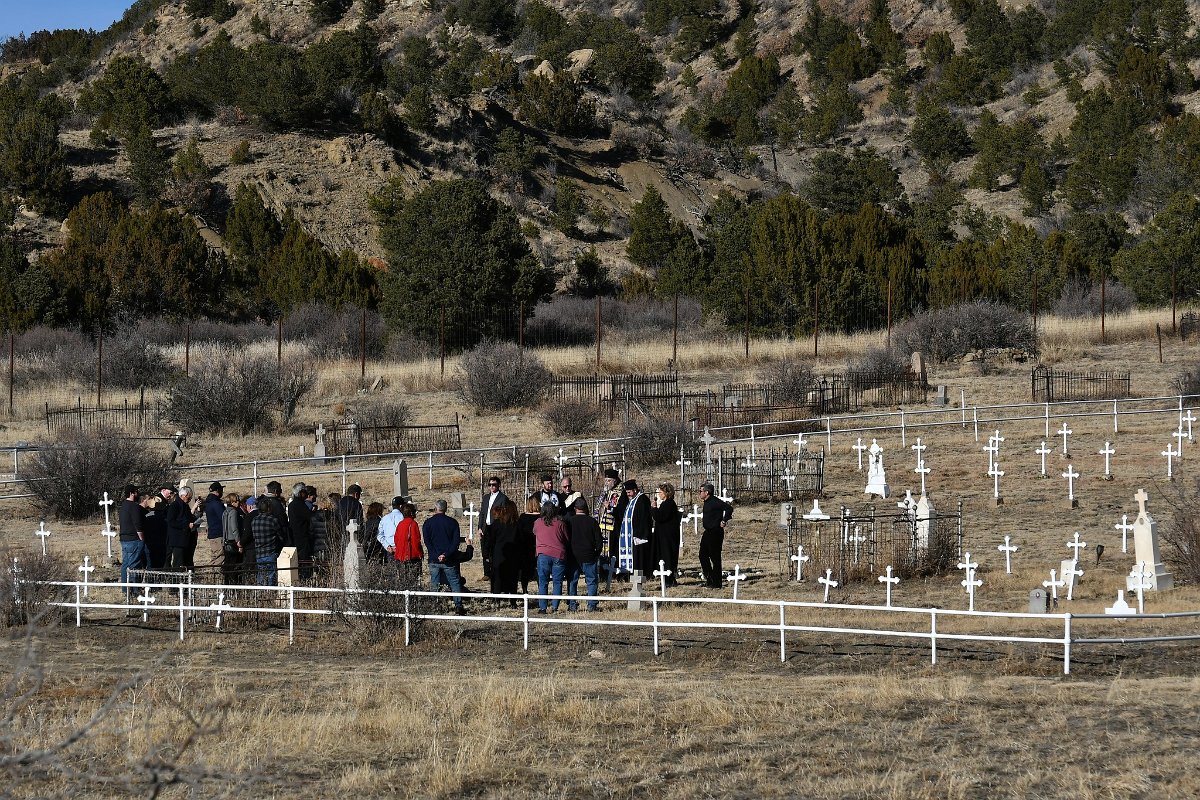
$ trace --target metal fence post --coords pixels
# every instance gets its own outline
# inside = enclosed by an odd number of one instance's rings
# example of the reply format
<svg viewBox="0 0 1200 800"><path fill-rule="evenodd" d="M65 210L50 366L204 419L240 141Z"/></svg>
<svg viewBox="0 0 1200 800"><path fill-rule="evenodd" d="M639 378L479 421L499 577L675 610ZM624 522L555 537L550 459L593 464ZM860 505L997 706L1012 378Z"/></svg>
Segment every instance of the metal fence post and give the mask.
<svg viewBox="0 0 1200 800"><path fill-rule="evenodd" d="M786 663L786 648L785 635L786 631L785 624L785 606L783 602L780 602L779 607L780 633L780 655L781 663Z"/></svg>
<svg viewBox="0 0 1200 800"><path fill-rule="evenodd" d="M658 622L659 616L658 597L651 596L652 610L653 647L653 655L659 656L659 641Z"/></svg>
<svg viewBox="0 0 1200 800"><path fill-rule="evenodd" d="M936 641L937 633L937 614L936 609L930 609L931 621L930 635L931 653L931 663L936 665L937 661L937 645Z"/></svg>
<svg viewBox="0 0 1200 800"><path fill-rule="evenodd" d="M1070 675L1071 635L1071 623L1072 617L1070 613L1067 613L1064 618L1064 635L1063 639L1064 649L1064 662L1063 667L1064 675Z"/></svg>

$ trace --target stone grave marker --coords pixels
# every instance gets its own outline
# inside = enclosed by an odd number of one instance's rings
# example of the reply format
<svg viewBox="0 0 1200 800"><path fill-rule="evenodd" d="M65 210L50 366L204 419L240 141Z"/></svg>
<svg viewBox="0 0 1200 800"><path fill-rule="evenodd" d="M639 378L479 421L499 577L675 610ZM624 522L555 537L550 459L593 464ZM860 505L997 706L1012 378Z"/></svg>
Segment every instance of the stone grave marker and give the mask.
<svg viewBox="0 0 1200 800"><path fill-rule="evenodd" d="M936 388L935 396L933 400L933 405L941 407L948 405L947 385L938 385Z"/></svg>
<svg viewBox="0 0 1200 800"><path fill-rule="evenodd" d="M315 433L315 440L313 448L313 457L324 460L326 457L326 448L325 435L327 431L322 424L318 424Z"/></svg>
<svg viewBox="0 0 1200 800"><path fill-rule="evenodd" d="M1125 590L1117 590L1117 599L1112 607L1105 607L1104 613L1110 615L1129 615L1134 613L1132 608L1128 604L1125 599Z"/></svg>
<svg viewBox="0 0 1200 800"><path fill-rule="evenodd" d="M644 576L640 570L634 570L630 576L630 589L628 595L627 610L637 612L641 611L642 605L640 598L642 597L641 587L644 581Z"/></svg>
<svg viewBox="0 0 1200 800"><path fill-rule="evenodd" d="M1139 505L1138 517L1133 524L1135 555L1135 561L1144 563L1151 574L1149 589L1156 591L1164 591L1173 588L1173 576L1166 568L1161 557L1156 522L1146 509L1146 503L1149 497L1143 488L1134 495Z"/></svg>
<svg viewBox="0 0 1200 800"><path fill-rule="evenodd" d="M822 510L819 506L819 502L815 497L813 503L813 508L811 509L803 515L803 519L811 521L820 521L829 520L830 516L822 511Z"/></svg>
<svg viewBox="0 0 1200 800"><path fill-rule="evenodd" d="M1082 577L1083 571L1078 568L1078 563L1074 558L1062 560L1060 564L1060 576L1067 590L1067 600L1073 600L1073 594L1074 590L1078 585L1078 578Z"/></svg>
<svg viewBox="0 0 1200 800"><path fill-rule="evenodd" d="M1029 592L1028 609L1028 613L1046 613L1049 608L1049 599L1046 590L1042 588L1035 588Z"/></svg>
<svg viewBox="0 0 1200 800"><path fill-rule="evenodd" d="M283 547L277 559L277 584L282 587L294 585L298 577L299 560L296 547Z"/></svg>
<svg viewBox="0 0 1200 800"><path fill-rule="evenodd" d="M343 567L345 588L350 591L357 591L359 587L360 561L359 555L360 547L356 535L358 528L357 520L351 519L346 526L347 540L344 552Z"/></svg>
<svg viewBox="0 0 1200 800"><path fill-rule="evenodd" d="M869 460L868 483L864 490L864 494L874 494L886 499L891 494L887 482L883 457L883 450L873 438L869 451Z"/></svg>
<svg viewBox="0 0 1200 800"><path fill-rule="evenodd" d="M931 532L937 517L937 513L933 503L927 496L922 495L912 512L915 520L915 543L917 547L928 548Z"/></svg>
<svg viewBox="0 0 1200 800"><path fill-rule="evenodd" d="M399 496L407 501L411 501L411 493L409 488L408 475L408 466L406 460L395 460L392 467L393 485L393 492L394 496Z"/></svg>
<svg viewBox="0 0 1200 800"><path fill-rule="evenodd" d="M921 351L915 351L911 357L911 368L914 375L920 378L921 384L925 386L927 379L927 372L925 360Z"/></svg>

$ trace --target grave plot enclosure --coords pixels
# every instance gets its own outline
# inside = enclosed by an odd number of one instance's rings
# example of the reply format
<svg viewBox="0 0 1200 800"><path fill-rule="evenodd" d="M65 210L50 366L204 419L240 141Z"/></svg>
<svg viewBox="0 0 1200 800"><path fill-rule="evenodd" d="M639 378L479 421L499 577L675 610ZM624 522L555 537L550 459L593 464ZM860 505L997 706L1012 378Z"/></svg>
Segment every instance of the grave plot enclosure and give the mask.
<svg viewBox="0 0 1200 800"><path fill-rule="evenodd" d="M914 504L912 511L878 512L873 506L863 510L853 510L843 507L840 515L824 521L798 520L799 540L810 560L804 568L812 575L824 574L827 569L832 570L832 578L843 584L852 581L874 581L891 565L894 575L907 579L946 574L953 570L962 548L962 514L960 501L952 512L936 511L927 518L918 515Z"/></svg>
<svg viewBox="0 0 1200 800"><path fill-rule="evenodd" d="M46 403L45 410L47 432L53 434L63 430L75 430L93 432L104 430L113 430L131 433L157 433L163 425L163 409L160 402L147 403L144 399L133 405L126 400L120 405L106 406L83 406L80 399L75 407L52 408Z"/></svg>
<svg viewBox="0 0 1200 800"><path fill-rule="evenodd" d="M1075 372L1055 370L1045 365L1039 365L1032 370L1031 377L1032 398L1036 402L1052 402L1070 400L1120 399L1134 396L1131 392L1131 381L1129 373L1103 372Z"/></svg>
<svg viewBox="0 0 1200 800"><path fill-rule="evenodd" d="M318 442L324 435L325 455L332 456L367 453L381 453L456 450L461 448L461 432L459 419L457 413L453 424L441 425L367 426L350 423L335 423L318 431Z"/></svg>
<svg viewBox="0 0 1200 800"><path fill-rule="evenodd" d="M824 486L824 450L759 450L753 454L748 450L729 449L711 450L708 464L698 452L690 465L684 466L685 484L690 490L705 480L712 481L719 490L728 490L738 503L751 502L773 502L787 500L809 500L821 496Z"/></svg>

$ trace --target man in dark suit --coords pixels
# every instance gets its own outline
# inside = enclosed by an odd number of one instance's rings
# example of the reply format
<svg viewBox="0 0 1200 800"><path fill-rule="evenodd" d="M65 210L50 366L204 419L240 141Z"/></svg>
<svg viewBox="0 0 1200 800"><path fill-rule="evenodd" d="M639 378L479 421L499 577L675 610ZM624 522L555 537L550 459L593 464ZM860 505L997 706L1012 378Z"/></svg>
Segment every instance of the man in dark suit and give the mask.
<svg viewBox="0 0 1200 800"><path fill-rule="evenodd" d="M484 553L492 552L486 543L491 534L490 529L493 519L493 511L509 502L508 498L501 489L501 479L497 475L489 478L486 492L483 494L479 511L480 515L479 520L481 548ZM491 577L491 560L485 556L483 566L485 577Z"/></svg>
<svg viewBox="0 0 1200 800"><path fill-rule="evenodd" d="M168 507L166 515L168 555L167 570L182 571L194 568L194 555L197 543L197 535L195 517L190 505L193 493L191 487L185 486L179 489L174 499Z"/></svg>

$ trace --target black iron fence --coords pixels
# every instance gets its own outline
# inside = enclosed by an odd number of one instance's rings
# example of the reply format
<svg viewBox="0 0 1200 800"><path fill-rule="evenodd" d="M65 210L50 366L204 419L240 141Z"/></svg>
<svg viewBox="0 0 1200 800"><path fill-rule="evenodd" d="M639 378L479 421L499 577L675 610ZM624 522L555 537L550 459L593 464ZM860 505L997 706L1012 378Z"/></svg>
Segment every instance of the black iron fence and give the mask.
<svg viewBox="0 0 1200 800"><path fill-rule="evenodd" d="M336 456L363 453L408 452L427 450L455 450L461 448L461 434L460 421L456 413L454 423L445 425L365 426L352 423L338 423L318 430L317 437L319 442L324 437L326 456Z"/></svg>
<svg viewBox="0 0 1200 800"><path fill-rule="evenodd" d="M1055 370L1044 365L1039 365L1032 370L1031 377L1032 398L1036 402L1052 402L1070 400L1082 400L1115 399L1132 397L1130 373L1102 372L1075 372Z"/></svg>
<svg viewBox="0 0 1200 800"><path fill-rule="evenodd" d="M80 399L74 407L52 408L46 403L45 410L47 432L52 435L63 430L76 430L90 432L102 430L117 430L132 433L158 432L163 423L164 411L160 401L149 403L142 401L132 404L126 399L121 405L103 406L83 406Z"/></svg>

